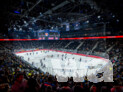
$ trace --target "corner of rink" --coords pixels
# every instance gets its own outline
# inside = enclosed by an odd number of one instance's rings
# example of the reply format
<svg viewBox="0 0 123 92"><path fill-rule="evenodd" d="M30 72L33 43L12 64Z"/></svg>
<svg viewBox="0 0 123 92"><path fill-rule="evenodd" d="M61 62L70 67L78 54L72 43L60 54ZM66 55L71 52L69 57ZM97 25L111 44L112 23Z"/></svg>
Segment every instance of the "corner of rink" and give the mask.
<svg viewBox="0 0 123 92"><path fill-rule="evenodd" d="M29 54L28 57L31 56L31 60L27 60L25 56L23 56L25 60L31 64L32 64L33 61L33 66L40 68L43 72L48 72L53 75L56 76L58 81L61 82L67 82L68 78L69 77L73 77L74 82L84 82L85 75L87 77L88 81L96 83L104 81L105 82L113 82L113 67L112 62L108 59L103 58L98 56L88 55L76 53L69 52L56 50L42 49L38 50L33 50L21 51L14 53L18 56L22 56L22 54L27 53L33 53L40 52L38 53L41 58L38 57L38 55L36 58L40 58L39 59L40 60L36 61L35 60L35 56L34 59L32 58L33 56ZM46 67L45 68L39 65L41 64L40 59ZM47 56L44 55L47 54ZM41 54L42 56L42 57L40 56ZM44 52L45 54L42 53ZM52 56L54 57L49 57ZM48 63L45 62L47 61ZM45 57L45 61L44 59ZM48 53L45 53L46 52Z"/></svg>

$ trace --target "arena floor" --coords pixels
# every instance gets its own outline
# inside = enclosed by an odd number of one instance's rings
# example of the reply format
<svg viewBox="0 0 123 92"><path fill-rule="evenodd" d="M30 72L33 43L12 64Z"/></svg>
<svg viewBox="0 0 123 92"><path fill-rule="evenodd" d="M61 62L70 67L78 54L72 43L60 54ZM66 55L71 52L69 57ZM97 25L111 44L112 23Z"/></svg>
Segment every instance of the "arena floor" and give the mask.
<svg viewBox="0 0 123 92"><path fill-rule="evenodd" d="M107 61L105 59L92 57L93 56L80 55L79 53L79 55L72 53L70 53L66 52L68 53L63 52L46 50L38 50L40 51L35 51L19 53L16 53L16 55L23 57L24 61L25 60L36 67L41 69L44 72L48 72L53 75L55 75L67 77L77 77L79 74L79 76L83 76L88 75L95 74L107 64Z"/></svg>

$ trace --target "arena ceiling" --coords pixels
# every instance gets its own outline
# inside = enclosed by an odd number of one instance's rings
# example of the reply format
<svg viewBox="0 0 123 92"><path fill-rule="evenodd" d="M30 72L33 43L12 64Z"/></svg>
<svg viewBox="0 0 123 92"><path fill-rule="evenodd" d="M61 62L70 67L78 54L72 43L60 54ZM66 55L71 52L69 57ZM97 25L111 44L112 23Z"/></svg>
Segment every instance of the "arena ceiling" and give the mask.
<svg viewBox="0 0 123 92"><path fill-rule="evenodd" d="M1 14L0 17L1 26L0 28L3 30L0 32L7 32L8 28L14 25L20 24L20 26L26 26L22 23L23 21L28 22L28 24L32 23L36 21L39 24L43 26L46 26L50 24L54 24L59 25L60 23L70 21L68 22L73 22L79 19L84 20L86 20L91 17L89 16L98 15L98 16L101 14L107 13L107 15L104 16L106 16L111 13L113 17L116 17L116 20L120 22L121 23L123 14L121 9L123 9L123 3L120 1L122 0L3 0L5 1L1 2L0 9ZM118 27L120 27L119 25Z"/></svg>

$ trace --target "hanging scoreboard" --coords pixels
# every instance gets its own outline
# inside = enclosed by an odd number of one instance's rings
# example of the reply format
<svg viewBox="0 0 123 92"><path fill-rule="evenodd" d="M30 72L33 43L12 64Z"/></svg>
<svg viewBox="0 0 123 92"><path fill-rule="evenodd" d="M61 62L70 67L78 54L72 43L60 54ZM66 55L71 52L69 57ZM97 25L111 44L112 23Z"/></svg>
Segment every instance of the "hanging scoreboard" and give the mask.
<svg viewBox="0 0 123 92"><path fill-rule="evenodd" d="M41 40L59 40L60 36L60 32L56 30L39 30L38 33L38 39Z"/></svg>

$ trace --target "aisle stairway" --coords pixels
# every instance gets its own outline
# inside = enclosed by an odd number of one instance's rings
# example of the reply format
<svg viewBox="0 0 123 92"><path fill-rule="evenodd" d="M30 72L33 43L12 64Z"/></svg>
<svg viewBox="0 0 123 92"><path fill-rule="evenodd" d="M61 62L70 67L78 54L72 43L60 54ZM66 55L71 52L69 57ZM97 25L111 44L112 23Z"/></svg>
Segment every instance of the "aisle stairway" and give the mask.
<svg viewBox="0 0 123 92"><path fill-rule="evenodd" d="M71 41L65 46L65 50L72 42L74 41Z"/></svg>
<svg viewBox="0 0 123 92"><path fill-rule="evenodd" d="M76 48L77 51L82 45L83 45L84 41L80 43Z"/></svg>

